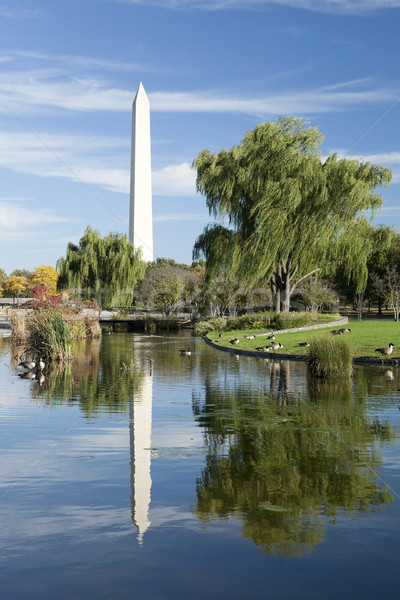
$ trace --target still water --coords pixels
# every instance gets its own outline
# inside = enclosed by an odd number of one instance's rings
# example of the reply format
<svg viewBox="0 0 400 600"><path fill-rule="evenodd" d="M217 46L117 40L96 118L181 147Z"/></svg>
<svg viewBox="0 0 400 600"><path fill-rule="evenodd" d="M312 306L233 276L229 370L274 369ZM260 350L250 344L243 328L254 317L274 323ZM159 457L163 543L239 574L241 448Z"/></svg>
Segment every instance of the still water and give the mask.
<svg viewBox="0 0 400 600"><path fill-rule="evenodd" d="M201 340L187 336L148 336L121 333L78 346L73 363L63 370L46 368L44 381L20 378L10 341L0 339L0 597L7 599L194 599L364 599L397 596L400 553L400 372L395 368L358 368L351 384L308 381L303 363L267 361L228 355L208 347ZM191 346L192 356L180 356L179 348Z"/></svg>

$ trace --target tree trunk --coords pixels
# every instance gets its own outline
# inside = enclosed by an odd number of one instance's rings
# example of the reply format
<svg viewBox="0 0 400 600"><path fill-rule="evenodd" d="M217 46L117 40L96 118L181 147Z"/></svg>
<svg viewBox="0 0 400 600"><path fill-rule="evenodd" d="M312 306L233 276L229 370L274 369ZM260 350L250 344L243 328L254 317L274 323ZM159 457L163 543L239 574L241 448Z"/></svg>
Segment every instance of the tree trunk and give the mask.
<svg viewBox="0 0 400 600"><path fill-rule="evenodd" d="M289 286L286 286L284 290L283 296L282 307L282 311L284 314L288 314L290 311L290 292L288 289Z"/></svg>
<svg viewBox="0 0 400 600"><path fill-rule="evenodd" d="M270 285L271 289L273 305L273 310L278 313L280 312L281 308L280 306L281 302L281 291L276 279L275 275L273 275L271 279Z"/></svg>

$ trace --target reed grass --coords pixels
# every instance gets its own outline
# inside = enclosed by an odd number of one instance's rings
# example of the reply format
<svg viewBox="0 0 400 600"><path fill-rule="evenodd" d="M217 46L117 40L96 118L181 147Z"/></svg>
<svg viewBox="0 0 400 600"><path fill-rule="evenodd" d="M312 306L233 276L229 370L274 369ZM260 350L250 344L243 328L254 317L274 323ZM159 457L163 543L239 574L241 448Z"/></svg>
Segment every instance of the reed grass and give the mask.
<svg viewBox="0 0 400 600"><path fill-rule="evenodd" d="M329 336L324 336L315 337L310 340L308 364L308 369L309 375L313 377L331 378L348 378L352 375L353 369L352 363L353 359L353 349L349 338L345 337L339 337Z"/></svg>
<svg viewBox="0 0 400 600"><path fill-rule="evenodd" d="M48 360L65 361L71 358L72 335L69 323L61 311L50 309L43 309L32 315L29 321L30 341L32 347L36 348L39 353Z"/></svg>
<svg viewBox="0 0 400 600"><path fill-rule="evenodd" d="M17 340L26 340L29 336L29 331L27 325L26 315L20 311L15 310L10 312L11 320L11 329L13 338Z"/></svg>

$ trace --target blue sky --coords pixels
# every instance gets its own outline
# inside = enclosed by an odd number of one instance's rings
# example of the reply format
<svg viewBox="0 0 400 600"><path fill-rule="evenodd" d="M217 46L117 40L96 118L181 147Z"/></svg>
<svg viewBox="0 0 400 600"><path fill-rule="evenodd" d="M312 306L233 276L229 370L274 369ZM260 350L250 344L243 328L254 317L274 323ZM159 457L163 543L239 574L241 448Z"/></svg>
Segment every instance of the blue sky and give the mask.
<svg viewBox="0 0 400 600"><path fill-rule="evenodd" d="M128 231L131 104L141 80L151 103L154 254L190 263L193 243L209 219L204 198L196 193L192 161L204 147L214 152L239 143L245 133L261 122L287 115L299 116L319 128L324 135L323 155L333 152L381 164L393 170L393 183L383 192L384 208L374 223L392 224L400 229L400 90L399 57L400 0L12 0L0 4L0 265L8 274L15 269L56 263L70 241L77 243L88 224L102 233Z"/></svg>

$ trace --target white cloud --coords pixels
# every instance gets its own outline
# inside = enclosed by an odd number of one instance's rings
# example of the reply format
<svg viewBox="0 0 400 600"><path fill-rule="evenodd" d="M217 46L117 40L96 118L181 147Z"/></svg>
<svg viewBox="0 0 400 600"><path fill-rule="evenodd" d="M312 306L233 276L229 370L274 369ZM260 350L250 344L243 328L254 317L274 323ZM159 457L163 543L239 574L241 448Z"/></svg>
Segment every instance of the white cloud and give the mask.
<svg viewBox="0 0 400 600"><path fill-rule="evenodd" d="M348 154L346 150L342 149L337 149L333 151L337 153L339 157L345 157L345 158L358 160L365 163L366 162L379 165L389 169L392 171L392 179L391 184L395 184L400 183L400 151L375 153L373 154ZM326 160L326 156L321 159Z"/></svg>
<svg viewBox="0 0 400 600"><path fill-rule="evenodd" d="M152 111L167 112L239 113L255 116L259 118L290 114L305 115L343 111L358 107L397 99L398 94L389 90L337 91L321 88L316 89L276 93L272 93L267 96L240 97L233 95L219 95L213 92L157 92L148 94Z"/></svg>
<svg viewBox="0 0 400 600"><path fill-rule="evenodd" d="M377 10L389 8L398 8L400 5L400 0L117 0L115 1L137 5L156 6L168 9L182 10L187 9L211 11L226 10L247 10L262 9L271 5L279 5L321 12L356 14L369 13Z"/></svg>
<svg viewBox="0 0 400 600"><path fill-rule="evenodd" d="M126 158L128 162L129 152L129 144L124 140L118 139L67 135L59 136L52 134L21 133L2 131L0 135L0 167L10 169L16 172L26 173L42 177L60 177L89 184L96 184L110 190L126 193L129 189L129 171L118 167L118 163L124 162L124 146L128 148Z"/></svg>
<svg viewBox="0 0 400 600"><path fill-rule="evenodd" d="M305 89L246 96L231 90L221 93L213 90L162 92L147 92L152 112L222 113L243 114L264 118L288 114L307 115L343 111L375 104L392 102L398 99L399 91L395 89L377 89L366 79L347 82L340 82L328 87ZM64 68L24 69L4 70L0 80L0 112L12 113L16 116L30 112L41 112L52 109L86 112L113 111L126 113L130 109L135 90L125 90L112 87L104 78L84 75L79 77L68 73ZM88 62L92 59L75 57L76 61L82 60Z"/></svg>
<svg viewBox="0 0 400 600"><path fill-rule="evenodd" d="M41 177L58 177L80 182L89 186L96 185L114 192L129 194L130 178L129 168L121 168L121 164L129 164L130 151L129 141L117 138L102 138L93 136L41 134L0 131L0 166L16 172L29 174ZM195 196L195 173L188 163L180 164L167 166L159 170L153 170L152 175L153 194L161 196Z"/></svg>
<svg viewBox="0 0 400 600"><path fill-rule="evenodd" d="M159 71L159 67L153 67L148 64L133 62L128 62L77 55L61 54L48 54L40 52L22 50L18 50L9 53L8 60L34 59L37 63L40 61L54 63L71 72L76 72L76 67L83 69L95 69L115 71L135 71L152 72Z"/></svg>
<svg viewBox="0 0 400 600"><path fill-rule="evenodd" d="M152 176L152 186L154 195L167 196L175 196L196 195L195 183L196 177L195 171L191 167L189 163L182 163L177 165L171 165L159 170L153 171Z"/></svg>
<svg viewBox="0 0 400 600"><path fill-rule="evenodd" d="M2 200L0 197L0 231L3 235L4 230L9 232L15 230L30 228L46 223L50 223L70 221L70 219L56 215L50 211L45 209L39 208L25 204L15 203L8 200Z"/></svg>
<svg viewBox="0 0 400 600"><path fill-rule="evenodd" d="M16 6L11 7L2 5L4 6L0 6L0 17L16 19L37 17L42 14L40 10L32 10Z"/></svg>

